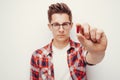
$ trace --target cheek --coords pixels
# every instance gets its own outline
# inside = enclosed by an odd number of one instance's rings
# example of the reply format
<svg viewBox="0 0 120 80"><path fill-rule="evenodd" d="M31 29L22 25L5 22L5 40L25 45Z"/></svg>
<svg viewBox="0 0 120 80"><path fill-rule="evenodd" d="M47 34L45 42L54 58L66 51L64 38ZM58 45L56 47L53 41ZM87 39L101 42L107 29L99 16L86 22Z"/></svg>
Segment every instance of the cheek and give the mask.
<svg viewBox="0 0 120 80"><path fill-rule="evenodd" d="M69 30L65 32L67 34L65 35L70 35L70 30Z"/></svg>
<svg viewBox="0 0 120 80"><path fill-rule="evenodd" d="M57 34L57 32L56 31L52 31L53 36L56 36Z"/></svg>

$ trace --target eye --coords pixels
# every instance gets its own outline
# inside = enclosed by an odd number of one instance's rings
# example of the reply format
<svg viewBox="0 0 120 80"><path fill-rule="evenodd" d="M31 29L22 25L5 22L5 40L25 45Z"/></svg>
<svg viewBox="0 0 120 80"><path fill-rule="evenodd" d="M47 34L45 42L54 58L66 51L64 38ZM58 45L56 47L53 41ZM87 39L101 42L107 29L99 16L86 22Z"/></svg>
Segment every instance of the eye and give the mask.
<svg viewBox="0 0 120 80"><path fill-rule="evenodd" d="M67 22L65 23L63 23L62 26L69 26L71 24Z"/></svg>
<svg viewBox="0 0 120 80"><path fill-rule="evenodd" d="M60 26L60 24L58 23L53 23L52 26Z"/></svg>
<svg viewBox="0 0 120 80"><path fill-rule="evenodd" d="M63 23L62 26L67 26L68 24L67 23Z"/></svg>

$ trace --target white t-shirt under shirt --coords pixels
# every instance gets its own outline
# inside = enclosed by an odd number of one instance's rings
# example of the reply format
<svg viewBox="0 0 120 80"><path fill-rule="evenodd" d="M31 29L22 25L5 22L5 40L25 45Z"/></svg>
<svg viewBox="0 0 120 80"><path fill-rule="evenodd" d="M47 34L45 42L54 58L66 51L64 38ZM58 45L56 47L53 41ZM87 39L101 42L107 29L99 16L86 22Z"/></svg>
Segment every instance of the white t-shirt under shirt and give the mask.
<svg viewBox="0 0 120 80"><path fill-rule="evenodd" d="M68 44L65 48L61 49L56 48L53 44L52 46L53 52L53 58L52 62L53 60L54 69L54 73L55 75L54 74L55 80L64 80L62 79L67 80L72 80L70 74L70 72L67 61L67 51L70 47L70 44Z"/></svg>

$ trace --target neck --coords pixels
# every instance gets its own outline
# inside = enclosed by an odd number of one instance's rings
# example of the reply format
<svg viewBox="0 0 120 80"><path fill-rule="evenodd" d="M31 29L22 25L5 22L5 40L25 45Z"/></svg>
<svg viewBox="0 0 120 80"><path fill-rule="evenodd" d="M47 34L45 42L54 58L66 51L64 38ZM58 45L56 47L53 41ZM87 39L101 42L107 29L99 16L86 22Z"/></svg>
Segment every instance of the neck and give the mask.
<svg viewBox="0 0 120 80"><path fill-rule="evenodd" d="M53 44L56 48L61 49L67 46L69 42L69 39L68 39L64 41L61 41L53 40Z"/></svg>

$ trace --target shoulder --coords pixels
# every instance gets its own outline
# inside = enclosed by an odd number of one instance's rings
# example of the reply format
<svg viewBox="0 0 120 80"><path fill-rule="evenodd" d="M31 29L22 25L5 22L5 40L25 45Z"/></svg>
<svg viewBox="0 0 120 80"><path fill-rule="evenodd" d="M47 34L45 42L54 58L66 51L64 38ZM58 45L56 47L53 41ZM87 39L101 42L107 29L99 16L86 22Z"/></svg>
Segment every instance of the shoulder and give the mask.
<svg viewBox="0 0 120 80"><path fill-rule="evenodd" d="M75 42L74 40L75 47L82 47L82 46L79 42Z"/></svg>
<svg viewBox="0 0 120 80"><path fill-rule="evenodd" d="M85 54L86 52L86 50L84 46L79 42L74 41L70 41L71 48L72 48L76 51L81 53L79 54Z"/></svg>
<svg viewBox="0 0 120 80"><path fill-rule="evenodd" d="M33 52L32 56L36 57L40 57L48 54L49 52L49 44L45 45L44 47L37 49Z"/></svg>
<svg viewBox="0 0 120 80"><path fill-rule="evenodd" d="M70 46L75 48L79 48L83 46L82 45L80 42L75 42L77 41L70 40Z"/></svg>

